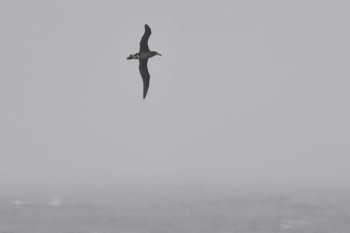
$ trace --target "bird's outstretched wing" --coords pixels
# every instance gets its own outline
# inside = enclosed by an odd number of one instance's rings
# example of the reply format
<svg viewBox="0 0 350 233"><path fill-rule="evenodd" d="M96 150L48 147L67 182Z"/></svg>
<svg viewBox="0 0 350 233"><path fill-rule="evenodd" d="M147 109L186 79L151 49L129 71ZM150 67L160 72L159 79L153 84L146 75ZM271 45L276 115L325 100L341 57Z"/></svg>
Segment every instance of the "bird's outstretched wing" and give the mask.
<svg viewBox="0 0 350 233"><path fill-rule="evenodd" d="M149 87L150 75L148 71L148 69L147 65L148 59L144 60L139 60L139 70L143 80L143 99L145 99Z"/></svg>
<svg viewBox="0 0 350 233"><path fill-rule="evenodd" d="M145 26L145 31L140 42L140 51L138 52L146 52L150 51L148 45L148 40L151 34L151 30L149 26L146 23Z"/></svg>

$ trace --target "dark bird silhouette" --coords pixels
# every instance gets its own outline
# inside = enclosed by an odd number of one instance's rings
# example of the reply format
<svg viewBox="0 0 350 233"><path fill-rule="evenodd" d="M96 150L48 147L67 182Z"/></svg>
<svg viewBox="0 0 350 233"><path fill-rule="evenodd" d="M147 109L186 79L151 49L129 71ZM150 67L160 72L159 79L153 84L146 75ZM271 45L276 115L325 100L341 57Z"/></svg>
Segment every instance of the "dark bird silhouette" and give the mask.
<svg viewBox="0 0 350 233"><path fill-rule="evenodd" d="M151 34L151 29L146 23L145 25L145 30L144 34L141 39L140 44L140 49L138 53L129 55L129 57L127 57L128 60L133 59L138 59L139 61L139 69L141 76L143 80L143 98L144 100L146 96L148 91L150 80L150 76L147 65L148 61L148 59L156 55L162 55L155 51L150 51L148 45L148 40Z"/></svg>

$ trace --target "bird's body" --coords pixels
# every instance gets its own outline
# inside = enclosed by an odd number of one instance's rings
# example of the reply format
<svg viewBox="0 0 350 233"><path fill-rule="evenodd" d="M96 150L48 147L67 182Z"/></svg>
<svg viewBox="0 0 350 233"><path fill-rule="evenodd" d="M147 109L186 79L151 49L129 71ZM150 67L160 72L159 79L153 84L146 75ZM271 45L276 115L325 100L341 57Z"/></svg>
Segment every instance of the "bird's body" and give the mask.
<svg viewBox="0 0 350 233"><path fill-rule="evenodd" d="M149 74L147 65L148 59L156 55L162 55L155 51L150 51L148 47L148 40L151 34L151 29L146 23L145 28L145 32L140 42L140 49L139 53L133 54L132 54L127 58L128 60L135 59L139 60L139 70L143 80L144 87L143 94L143 98L145 98L146 97L149 86L150 74Z"/></svg>
<svg viewBox="0 0 350 233"><path fill-rule="evenodd" d="M150 52L140 52L135 54L131 54L127 59L129 60L131 59L146 60L156 55L160 55L158 53L153 51L148 51Z"/></svg>

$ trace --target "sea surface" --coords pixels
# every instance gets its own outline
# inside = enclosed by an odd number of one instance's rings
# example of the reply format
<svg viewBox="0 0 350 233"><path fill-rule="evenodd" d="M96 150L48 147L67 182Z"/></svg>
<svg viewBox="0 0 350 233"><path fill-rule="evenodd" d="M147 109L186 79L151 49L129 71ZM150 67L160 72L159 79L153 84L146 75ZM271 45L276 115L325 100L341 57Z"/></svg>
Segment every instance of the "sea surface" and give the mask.
<svg viewBox="0 0 350 233"><path fill-rule="evenodd" d="M225 232L242 233L276 233L280 232L293 233L350 233L350 192L342 190L298 190L279 192L266 192L237 190L175 189L164 190L158 189L146 190L138 189L88 190L57 192L41 192L40 189L34 191L12 192L7 193L3 191L0 195L0 233L126 233L204 233Z"/></svg>

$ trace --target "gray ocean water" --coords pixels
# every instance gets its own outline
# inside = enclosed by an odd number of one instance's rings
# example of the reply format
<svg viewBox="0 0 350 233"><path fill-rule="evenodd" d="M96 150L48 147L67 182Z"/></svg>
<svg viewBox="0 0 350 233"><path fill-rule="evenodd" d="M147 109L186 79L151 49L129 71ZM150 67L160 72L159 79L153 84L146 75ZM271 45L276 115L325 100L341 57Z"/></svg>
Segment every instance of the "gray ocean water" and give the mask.
<svg viewBox="0 0 350 233"><path fill-rule="evenodd" d="M342 190L314 190L302 191L298 190L281 192L267 192L228 190L223 191L199 189L189 191L176 189L161 190L117 189L109 190L87 190L61 193L57 192L40 192L40 190L7 193L3 192L0 195L0 233L104 233L117 232L132 233L136 232L169 233L183 233L188 232L195 233L212 232L263 233L285 232L292 233L350 233L350 192Z"/></svg>

